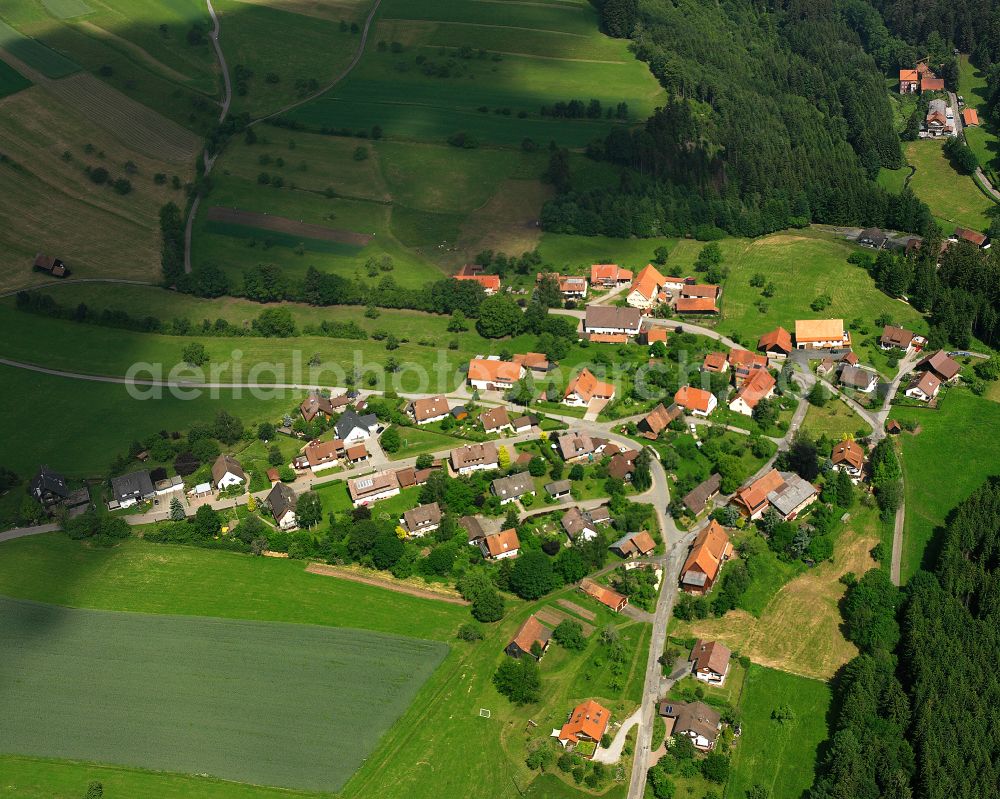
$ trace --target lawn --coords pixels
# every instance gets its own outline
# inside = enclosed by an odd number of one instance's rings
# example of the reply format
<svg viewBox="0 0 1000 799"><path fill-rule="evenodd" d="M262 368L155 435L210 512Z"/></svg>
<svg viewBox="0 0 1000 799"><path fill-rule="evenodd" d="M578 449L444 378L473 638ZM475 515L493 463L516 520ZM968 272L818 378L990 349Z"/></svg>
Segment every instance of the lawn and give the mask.
<svg viewBox="0 0 1000 799"><path fill-rule="evenodd" d="M0 598L0 635L5 641L4 707L9 713L0 735L0 748L9 753L122 764L182 773L204 773L235 781L321 791L337 791L371 752L448 653L445 644L356 630L239 620L85 610Z"/></svg>
<svg viewBox="0 0 1000 799"><path fill-rule="evenodd" d="M900 193L906 185L908 177L910 176L911 170L906 167L892 170L884 168L880 168L877 181L883 188L895 194Z"/></svg>
<svg viewBox="0 0 1000 799"><path fill-rule="evenodd" d="M921 315L909 306L890 298L878 290L865 270L847 263L848 256L859 249L854 244L827 232L812 228L786 231L758 239L727 239L722 241L723 264L731 270L724 284L721 301L722 317L716 328L754 348L759 335L780 325L793 332L796 318L843 317L848 324L858 317L870 325L884 312L915 332L926 332L928 326ZM693 274L693 264L705 244L691 240L683 240L672 250L665 270L683 275ZM758 272L776 287L774 296L763 299L760 288L750 286L750 280ZM830 305L821 312L811 311L810 304L823 293L830 297ZM764 302L763 313L756 304Z"/></svg>
<svg viewBox="0 0 1000 799"><path fill-rule="evenodd" d="M831 689L827 683L755 665L750 668L745 685L741 710L743 734L734 754L727 790L727 796L742 797L756 783L769 789L771 799L799 799L812 784L819 745L827 738L828 732L826 716L832 700ZM790 708L794 718L784 723L771 719L772 712L779 707Z"/></svg>
<svg viewBox="0 0 1000 799"><path fill-rule="evenodd" d="M996 432L1000 427L1000 405L988 399L977 397L963 389L952 388L940 399L938 410L910 407L895 407L890 417L900 421L913 421L921 428L916 435L904 432L897 438L901 447L904 472L906 508L901 570L901 577L906 582L923 564L934 561L937 554L934 547L935 530L943 524L948 513L971 494L987 476L1000 474L996 452Z"/></svg>
<svg viewBox="0 0 1000 799"><path fill-rule="evenodd" d="M959 73L958 94L962 95L966 105L978 111L980 127L964 128L966 141L975 153L988 177L995 181L994 161L1000 149L987 109L987 88L985 76L981 70L971 64L967 55L960 55L959 60Z"/></svg>
<svg viewBox="0 0 1000 799"><path fill-rule="evenodd" d="M467 443L448 435L419 427L397 427L402 444L398 451L389 455L390 460L411 458L421 454L448 451Z"/></svg>
<svg viewBox="0 0 1000 799"><path fill-rule="evenodd" d="M0 98L8 96L31 86L31 82L4 61L0 61Z"/></svg>
<svg viewBox="0 0 1000 799"><path fill-rule="evenodd" d="M951 225L968 227L972 229L985 231L990 224L985 212L994 205L976 186L972 179L956 172L943 153L941 143L933 140L922 140L905 144L906 159L916 169L909 185L916 195L928 205L935 216Z"/></svg>
<svg viewBox="0 0 1000 799"><path fill-rule="evenodd" d="M810 404L801 428L816 436L824 435L835 441L840 441L846 434L856 438L859 431L864 431L864 435L871 433L870 426L853 410L838 398L832 396L825 406L819 407Z"/></svg>

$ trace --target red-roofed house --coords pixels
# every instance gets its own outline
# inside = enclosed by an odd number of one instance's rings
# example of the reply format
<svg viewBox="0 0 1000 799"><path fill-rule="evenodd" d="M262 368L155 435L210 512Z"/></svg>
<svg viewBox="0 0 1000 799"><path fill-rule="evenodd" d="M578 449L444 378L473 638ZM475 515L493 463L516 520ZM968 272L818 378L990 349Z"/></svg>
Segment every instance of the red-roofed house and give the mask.
<svg viewBox="0 0 1000 799"><path fill-rule="evenodd" d="M718 309L715 298L711 297L680 297L675 304L675 310L679 313L717 313Z"/></svg>
<svg viewBox="0 0 1000 799"><path fill-rule="evenodd" d="M591 285L597 285L608 288L612 288L624 284L630 283L633 278L633 274L630 270L624 269L615 264L595 264L591 266L590 281Z"/></svg>
<svg viewBox="0 0 1000 799"><path fill-rule="evenodd" d="M747 350L734 348L730 350L728 357L728 361L733 370L734 375L734 379L737 385L743 380L747 379L753 372L767 369L767 357Z"/></svg>
<svg viewBox="0 0 1000 799"><path fill-rule="evenodd" d="M717 398L711 393L702 389L689 386L683 386L676 393L674 399L675 404L684 409L693 415L707 417L714 411L718 403Z"/></svg>
<svg viewBox="0 0 1000 799"><path fill-rule="evenodd" d="M963 124L968 127L979 126L979 119L977 110L968 106L962 110Z"/></svg>
<svg viewBox="0 0 1000 799"><path fill-rule="evenodd" d="M588 578L584 578L580 584L580 589L586 594L615 612L621 612L628 604L628 599L627 597Z"/></svg>
<svg viewBox="0 0 1000 799"><path fill-rule="evenodd" d="M665 283L664 277L653 265L648 265L640 271L633 282L626 299L627 304L632 307L643 309L651 309L661 301L660 293Z"/></svg>
<svg viewBox="0 0 1000 799"><path fill-rule="evenodd" d="M899 69L899 94L912 94L917 92L919 85L918 73L916 69L911 70Z"/></svg>
<svg viewBox="0 0 1000 799"><path fill-rule="evenodd" d="M511 528L500 532L485 536L480 542L480 548L484 557L489 560L498 560L517 557L519 553L519 539L515 529Z"/></svg>
<svg viewBox="0 0 1000 799"><path fill-rule="evenodd" d="M945 91L945 87L944 80L941 78L924 76L920 83L920 89L921 93L934 91L941 92Z"/></svg>
<svg viewBox="0 0 1000 799"><path fill-rule="evenodd" d="M468 384L474 388L481 390L506 390L510 388L522 377L524 370L521 363L496 359L476 358L469 361L468 376Z"/></svg>
<svg viewBox="0 0 1000 799"><path fill-rule="evenodd" d="M780 326L774 330L767 333L760 337L758 344L758 348L766 353L767 358L782 359L788 356L791 352L793 348L791 334L785 329Z"/></svg>
<svg viewBox="0 0 1000 799"><path fill-rule="evenodd" d="M772 375L765 368L753 372L740 386L734 398L729 404L730 410L752 417L753 411L762 400L770 398L773 394L776 382Z"/></svg>
<svg viewBox="0 0 1000 799"><path fill-rule="evenodd" d="M454 279L464 281L473 281L479 283L487 296L493 295L499 292L501 284L499 275L469 274L459 274L454 276Z"/></svg>
<svg viewBox="0 0 1000 799"><path fill-rule="evenodd" d="M527 655L539 660L547 649L553 632L540 622L535 615L531 615L523 624L509 644L505 648L505 653L512 657L517 658Z"/></svg>
<svg viewBox="0 0 1000 799"><path fill-rule="evenodd" d="M565 724L555 735L564 748L574 746L581 741L588 741L598 744L608 728L610 720L610 711L592 699L586 701L574 708Z"/></svg>
<svg viewBox="0 0 1000 799"><path fill-rule="evenodd" d="M567 387L563 402L568 405L575 406L587 406L592 399L605 399L609 401L615 397L615 390L612 384L600 381L585 367L570 383Z"/></svg>
<svg viewBox="0 0 1000 799"><path fill-rule="evenodd" d="M702 372L717 373L723 373L729 370L729 361L725 353L714 351L706 354L701 369Z"/></svg>

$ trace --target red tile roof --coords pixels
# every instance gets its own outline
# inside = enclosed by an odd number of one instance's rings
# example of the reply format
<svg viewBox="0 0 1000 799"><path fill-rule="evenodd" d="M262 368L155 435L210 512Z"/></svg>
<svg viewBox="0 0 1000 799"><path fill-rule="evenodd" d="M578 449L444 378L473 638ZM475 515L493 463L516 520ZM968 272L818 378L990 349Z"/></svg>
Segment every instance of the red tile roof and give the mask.
<svg viewBox="0 0 1000 799"><path fill-rule="evenodd" d="M792 342L790 332L780 326L774 330L767 333L760 337L758 344L758 348L764 350L777 350L789 354L792 350Z"/></svg>
<svg viewBox="0 0 1000 799"><path fill-rule="evenodd" d="M571 713L569 719L561 729L559 735L559 740L577 743L581 738L594 741L600 741L607 729L610 719L610 711L591 699L577 706Z"/></svg>
<svg viewBox="0 0 1000 799"><path fill-rule="evenodd" d="M680 313L712 313L719 312L714 297L682 297L675 303L675 310Z"/></svg>
<svg viewBox="0 0 1000 799"><path fill-rule="evenodd" d="M708 412L713 395L708 391L690 386L683 386L676 392L674 400L677 405L690 410L695 410L706 413Z"/></svg>

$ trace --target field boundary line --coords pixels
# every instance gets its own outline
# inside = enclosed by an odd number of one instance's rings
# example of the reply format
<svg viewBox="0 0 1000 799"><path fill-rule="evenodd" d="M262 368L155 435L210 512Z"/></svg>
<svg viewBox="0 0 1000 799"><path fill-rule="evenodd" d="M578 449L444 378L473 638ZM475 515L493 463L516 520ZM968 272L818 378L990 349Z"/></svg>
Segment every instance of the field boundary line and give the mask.
<svg viewBox="0 0 1000 799"><path fill-rule="evenodd" d="M548 60L594 64L617 65L627 65L631 62L623 61L616 61L592 59L575 58L571 58L507 51L501 51L491 50L490 52L496 53L507 56L544 60ZM422 44L417 46L421 48L438 50L445 45L426 44Z"/></svg>
<svg viewBox="0 0 1000 799"><path fill-rule="evenodd" d="M428 22L441 25L450 25L470 27L477 27L537 32L547 33L585 39L590 38L583 34L572 33L565 31L517 26L501 25L482 23L465 22L446 20L427 20L400 18L388 17L386 21L395 21L407 23L426 23Z"/></svg>
<svg viewBox="0 0 1000 799"><path fill-rule="evenodd" d="M440 601L465 606L471 604L459 596L398 582L375 576L371 576L333 565L314 562L309 562L305 569L307 573L343 579L421 598Z"/></svg>

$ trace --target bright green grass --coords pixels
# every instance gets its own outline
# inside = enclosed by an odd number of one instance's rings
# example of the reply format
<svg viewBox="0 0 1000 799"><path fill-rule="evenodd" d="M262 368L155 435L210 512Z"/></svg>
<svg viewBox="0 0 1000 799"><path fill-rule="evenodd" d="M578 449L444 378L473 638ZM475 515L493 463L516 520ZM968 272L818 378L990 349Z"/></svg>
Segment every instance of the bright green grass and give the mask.
<svg viewBox="0 0 1000 799"><path fill-rule="evenodd" d="M309 624L365 629L383 633L447 641L468 614L462 606L395 593L387 594L384 589L305 572L302 561L254 557L246 555L163 544L150 544L133 538L111 549L92 548L55 533L0 543L0 582L6 595L67 606L149 613L162 613Z"/></svg>
<svg viewBox="0 0 1000 799"><path fill-rule="evenodd" d="M890 298L878 290L865 270L847 263L848 256L859 249L853 244L816 229L803 229L779 233L755 240L727 239L721 242L725 264L730 270L720 302L723 313L717 328L726 334L743 336L754 346L759 335L780 325L793 332L796 319L843 317L848 326L854 318L861 318L870 326L879 315L886 312L899 323L916 332L927 333L927 323L911 306ZM691 240L680 241L671 253L666 270L690 275L695 260L704 244ZM761 289L749 285L751 278L759 272L776 287L775 297L761 298ZM816 297L825 293L831 297L831 306L819 313L810 310L810 305ZM755 304L759 298L764 300L768 309L762 314Z"/></svg>
<svg viewBox="0 0 1000 799"><path fill-rule="evenodd" d="M82 68L78 64L34 39L19 32L5 22L0 19L0 46L29 66L38 70L48 77L53 78L63 77L77 72Z"/></svg>
<svg viewBox="0 0 1000 799"><path fill-rule="evenodd" d="M910 172L910 168L905 167L893 170L881 168L876 181L885 189L895 194L900 193L906 185Z"/></svg>
<svg viewBox="0 0 1000 799"><path fill-rule="evenodd" d="M0 732L0 746L5 752L130 765L184 773L206 773L234 781L315 790L339 790L409 704L419 688L446 656L446 645L365 631L226 619L126 613L76 609L0 598L0 635L5 641L4 671L6 722Z"/></svg>
<svg viewBox="0 0 1000 799"><path fill-rule="evenodd" d="M962 95L967 107L975 108L978 112L980 123L978 127L964 128L965 139L974 152L987 175L995 180L993 164L1000 147L987 111L987 88L985 76L982 72L971 64L967 55L961 55L959 59L959 77L958 94Z"/></svg>
<svg viewBox="0 0 1000 799"><path fill-rule="evenodd" d="M438 432L417 427L397 427L402 443L400 450L388 457L392 459L400 459L411 458L423 453L433 453L452 449L463 445L465 442L454 437Z"/></svg>
<svg viewBox="0 0 1000 799"><path fill-rule="evenodd" d="M42 0L43 4L47 10L59 19L67 19L80 16L91 13L92 9L87 4L81 0Z"/></svg>
<svg viewBox="0 0 1000 799"><path fill-rule="evenodd" d="M15 70L5 62L0 61L0 98L8 96L28 87L32 85L30 81Z"/></svg>
<svg viewBox="0 0 1000 799"><path fill-rule="evenodd" d="M752 664L747 676L741 709L743 735L733 757L727 795L740 798L756 783L769 789L771 799L798 799L812 785L818 748L828 735L826 715L832 700L830 687L825 683ZM772 710L786 705L793 711L794 720L784 725L771 719Z"/></svg>
<svg viewBox="0 0 1000 799"><path fill-rule="evenodd" d="M750 583L739 601L739 607L759 618L771 600L783 586L806 569L802 562L788 563L778 559L777 555L769 549L765 548L760 552L752 557L751 576Z"/></svg>
<svg viewBox="0 0 1000 799"><path fill-rule="evenodd" d="M311 253L325 253L342 256L353 256L361 251L364 247L340 242L311 238L239 224L208 220L203 227L206 232L213 235L230 237L242 240L254 240L258 242L266 242L270 245L294 250L297 246Z"/></svg>
<svg viewBox="0 0 1000 799"><path fill-rule="evenodd" d="M650 263L655 249L661 246L674 247L676 239L622 239L597 236L591 237L549 233L544 232L538 249L546 263L550 263L567 273L590 275L590 265L598 263L613 263L636 272ZM669 271L671 266L669 261L663 269Z"/></svg>
<svg viewBox="0 0 1000 799"><path fill-rule="evenodd" d="M540 143L554 140L568 146L583 146L588 140L604 135L615 122L608 120L557 120L541 116L541 107L562 100L598 98L605 107L627 101L633 120L646 117L663 94L646 67L631 56L623 45L602 37L594 10L582 5L507 3L464 3L451 0L431 0L417 5L395 1L382 6L378 36L405 43L403 53L379 52L371 42L362 61L343 84L315 101L291 113L291 117L312 127L368 127L378 123L388 137L442 142L455 131L464 131L482 141L515 147L527 136ZM458 59L464 76L427 77L414 58L419 55L439 64L454 56L438 46L459 39L495 53L507 53L501 57ZM552 40L571 42L575 52L583 52L588 42L598 43L591 58L553 57ZM494 109L509 109L507 115L494 113Z"/></svg>
<svg viewBox="0 0 1000 799"><path fill-rule="evenodd" d="M894 407L891 417L900 421L911 420L920 426L920 432L915 435L904 432L899 435L904 471L906 508L901 568L901 578L906 581L924 564L933 560L937 554L934 544L935 530L943 524L948 513L971 494L988 476L1000 474L996 452L996 433L1000 428L1000 405L988 399L977 397L962 389L951 388L944 394L937 410L920 408Z"/></svg>
<svg viewBox="0 0 1000 799"><path fill-rule="evenodd" d="M870 426L854 411L843 402L834 397L829 400L823 408L809 405L805 419L802 424L802 428L815 436L824 435L836 441L841 440L844 435L854 436L860 429L870 433Z"/></svg>
<svg viewBox="0 0 1000 799"><path fill-rule="evenodd" d="M935 216L944 220L951 226L962 226L977 230L986 230L990 224L985 212L994 205L976 186L971 178L957 173L943 153L941 142L923 140L905 144L906 160L916 169L908 185L919 198L928 204Z"/></svg>

